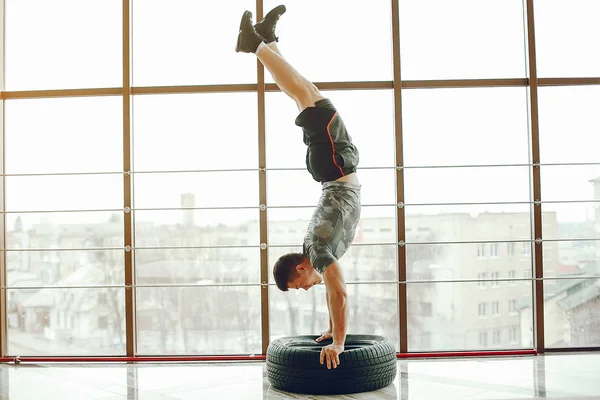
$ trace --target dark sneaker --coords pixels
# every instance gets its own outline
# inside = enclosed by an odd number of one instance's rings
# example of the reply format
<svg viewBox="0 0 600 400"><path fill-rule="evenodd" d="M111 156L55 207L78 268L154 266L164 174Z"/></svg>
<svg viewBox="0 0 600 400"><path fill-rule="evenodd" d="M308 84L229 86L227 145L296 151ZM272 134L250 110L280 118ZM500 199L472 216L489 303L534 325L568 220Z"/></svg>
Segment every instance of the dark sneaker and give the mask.
<svg viewBox="0 0 600 400"><path fill-rule="evenodd" d="M255 53L258 46L262 41L262 37L258 35L258 34L253 26L252 19L252 13L249 11L245 11L243 15L241 20L237 43L236 48L236 52Z"/></svg>
<svg viewBox="0 0 600 400"><path fill-rule="evenodd" d="M260 21L254 25L256 32L263 38L265 43L270 43L278 40L275 34L276 25L281 15L283 15L286 11L285 5L279 5L273 9Z"/></svg>

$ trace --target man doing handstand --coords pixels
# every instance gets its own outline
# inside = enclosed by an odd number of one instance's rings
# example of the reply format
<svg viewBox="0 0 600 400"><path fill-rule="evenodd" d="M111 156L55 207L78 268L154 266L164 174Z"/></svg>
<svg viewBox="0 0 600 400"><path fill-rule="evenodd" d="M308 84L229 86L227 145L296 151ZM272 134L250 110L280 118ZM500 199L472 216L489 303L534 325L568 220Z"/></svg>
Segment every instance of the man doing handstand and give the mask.
<svg viewBox="0 0 600 400"><path fill-rule="evenodd" d="M352 141L340 116L331 101L322 96L317 87L296 71L282 56L277 46L278 39L275 35L275 26L280 17L287 9L282 5L270 11L265 18L253 26L251 11L245 11L242 17L236 48L237 52L254 53L270 73L280 89L295 101L300 112L295 121L296 125L302 128L304 142L307 146L306 165L314 180L322 183L322 193L305 235L302 253L291 253L281 256L274 266L273 273L278 288L283 291L290 289L310 289L313 285L324 282L329 313L329 328L316 341L332 338L332 344L323 347L320 357L320 363L335 368L340 364L339 356L344 350L347 327L348 304L345 283L339 260L351 245L360 216L360 185L356 172L360 154Z"/></svg>

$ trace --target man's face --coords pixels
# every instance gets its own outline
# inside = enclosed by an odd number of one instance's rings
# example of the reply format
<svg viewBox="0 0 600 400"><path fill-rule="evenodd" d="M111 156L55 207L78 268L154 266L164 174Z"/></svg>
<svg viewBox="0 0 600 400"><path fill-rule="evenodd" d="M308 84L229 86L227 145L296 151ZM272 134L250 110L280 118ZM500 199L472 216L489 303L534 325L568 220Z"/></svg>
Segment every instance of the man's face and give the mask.
<svg viewBox="0 0 600 400"><path fill-rule="evenodd" d="M295 279L288 281L288 289L303 289L308 290L314 285L322 282L322 276L311 266L299 265L295 268L299 275Z"/></svg>

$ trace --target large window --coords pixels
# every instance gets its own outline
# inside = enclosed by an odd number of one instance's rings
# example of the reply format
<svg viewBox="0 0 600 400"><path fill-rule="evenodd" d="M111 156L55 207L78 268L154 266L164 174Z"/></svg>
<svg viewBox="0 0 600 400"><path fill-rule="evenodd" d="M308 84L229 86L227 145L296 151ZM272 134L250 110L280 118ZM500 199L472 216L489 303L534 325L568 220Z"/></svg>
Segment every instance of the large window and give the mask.
<svg viewBox="0 0 600 400"><path fill-rule="evenodd" d="M27 90L113 87L122 85L122 44L120 27L122 18L122 1L118 0L95 1L59 0L50 2L43 0L5 0L6 44L5 54L6 66L6 90Z"/></svg>
<svg viewBox="0 0 600 400"><path fill-rule="evenodd" d="M486 349L491 343L491 339L483 342L479 339L486 332L491 332L495 329L507 330L522 323L524 328L529 332L532 327L532 320L520 319L517 313L505 313L499 315L501 307L498 300L490 294L477 290L477 283L432 282L407 284L409 313L408 326L408 342L412 351L440 351ZM519 341L510 341L507 334L501 342L494 344L504 348L524 348L531 347L531 343ZM527 287L521 287L511 293L524 300L531 298L531 289ZM423 301L432 302L432 314L427 314L418 304ZM429 331L432 338L427 347L422 346L420 336ZM509 289L504 286L502 294L495 295L504 298L508 295Z"/></svg>
<svg viewBox="0 0 600 400"><path fill-rule="evenodd" d="M534 0L535 15L536 45L538 71L539 77L597 77L600 73L600 53L594 50L598 47L598 39L600 35L600 27L597 22L597 17L600 13L600 3L595 0Z"/></svg>
<svg viewBox="0 0 600 400"><path fill-rule="evenodd" d="M138 317L137 336L138 353L143 354L251 354L261 353L260 332L260 287L202 287L201 281L199 287L150 287L138 288L137 297L139 304L136 310ZM184 278L194 279L193 268L186 268ZM168 265L162 265L163 270L174 269Z"/></svg>
<svg viewBox="0 0 600 400"><path fill-rule="evenodd" d="M287 4L288 11L282 18L279 30L280 42L280 49L285 57L290 60L300 72L313 82L336 81L391 80L393 75L392 61L391 13L390 3L386 0L371 0L367 6L355 0L349 3L345 0L331 0L326 2L318 0L305 0ZM280 4L280 0L263 0L265 12ZM268 73L266 78L272 81Z"/></svg>
<svg viewBox="0 0 600 400"><path fill-rule="evenodd" d="M272 0L213 2L182 0L76 1L6 0L0 57L1 121L0 204L3 217L0 238L1 325L0 338L9 355L261 355L271 339L292 335L318 335L329 326L324 284L305 291L282 292L273 284L272 267L282 253L302 252L305 233L322 189L307 171L302 129L294 124L299 110L252 54L238 54L234 51L242 11L251 9L255 18L281 3ZM600 256L600 76L598 6L595 0L422 0L325 1L308 0L289 4L276 29L282 55L334 103L360 153L361 215L353 244L341 260L349 298L349 333L386 335L398 351L424 352L502 349L525 350L540 346L555 348L599 346ZM545 324L533 326L541 315Z"/></svg>
<svg viewBox="0 0 600 400"><path fill-rule="evenodd" d="M122 162L121 97L93 98L37 99L17 100L6 102L5 136L6 172L3 189L5 193L7 306L8 353L24 355L65 355L124 354L125 332L124 289L115 286L124 284L124 229L122 213L123 184L120 171Z"/></svg>
<svg viewBox="0 0 600 400"><path fill-rule="evenodd" d="M484 2L476 0L423 0L419 1L407 0L400 0L400 51L402 58L402 77L407 80L440 79L516 78L525 76L525 62L523 18L523 2L519 0L489 0Z"/></svg>
<svg viewBox="0 0 600 400"><path fill-rule="evenodd" d="M196 85L246 83L256 82L256 63L252 57L241 57L233 51L235 47L236 34L239 28L239 16L244 9L254 10L255 2L251 0L218 1L206 2L190 0L161 0L155 1L131 0L132 8L132 77L134 86ZM226 112L213 115L226 115ZM237 14L234 10L240 10Z"/></svg>
<svg viewBox="0 0 600 400"><path fill-rule="evenodd" d="M596 110L600 107L600 90L597 86L541 88L539 96L540 118L540 143L546 165L542 167L542 199L548 203L544 205L544 237L551 240L543 244L545 278L544 289L547 296L545 303L545 335L548 347L574 347L597 346L600 342L600 316L598 305L600 294L599 278L600 234L600 167L598 154L590 150L599 145L597 132L600 127L600 119ZM577 7L583 7L586 2L576 2ZM540 9L547 11L544 4Z"/></svg>
<svg viewBox="0 0 600 400"><path fill-rule="evenodd" d="M133 119L134 171L170 171L234 169L256 169L258 156L257 127L257 106L255 96L249 93L207 93L199 94L142 96L133 98ZM241 192L248 191L240 187Z"/></svg>

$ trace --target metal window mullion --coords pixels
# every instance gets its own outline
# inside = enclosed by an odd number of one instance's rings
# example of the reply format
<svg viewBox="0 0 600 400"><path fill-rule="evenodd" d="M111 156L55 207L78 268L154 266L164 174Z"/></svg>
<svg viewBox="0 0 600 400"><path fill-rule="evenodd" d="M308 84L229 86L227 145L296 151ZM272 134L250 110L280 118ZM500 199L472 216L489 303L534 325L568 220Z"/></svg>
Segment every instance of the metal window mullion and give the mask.
<svg viewBox="0 0 600 400"><path fill-rule="evenodd" d="M205 169L171 170L151 170L131 171L131 174L137 175L142 174L174 174L225 173L254 172L259 171L259 168L229 168L227 169ZM510 163L508 164L478 164L420 165L404 166L404 169L411 169L415 170L424 169L439 169L486 168L529 167L535 165L532 163ZM123 171L95 171L91 172L44 172L0 174L0 176L7 177L36 177L79 176L102 175L122 175ZM576 167L585 166L600 166L600 162L554 162L540 164L543 166L555 167L560 166L572 166ZM356 168L360 171L389 170L396 169L396 166L360 166ZM269 171L306 171L305 167L274 167L266 169ZM475 204L514 204L520 202L480 202ZM453 203L424 203L422 204L409 204L412 205L450 205ZM63 210L66 211L115 211L112 209L96 209L94 210ZM222 208L246 208L250 207L231 206ZM582 202L587 201L597 202L599 200L581 200ZM55 210L48 210L45 212L52 212ZM468 203L454 203L457 204L470 204ZM554 202L564 202L562 201L551 201ZM31 212L30 210L21 212ZM9 211L12 212L19 212L21 211ZM146 208L141 210L150 210Z"/></svg>
<svg viewBox="0 0 600 400"><path fill-rule="evenodd" d="M6 244L6 220L7 216L4 212L5 208L6 192L5 178L1 177L1 184L0 207L2 211L2 218L0 218L0 289L0 358L5 357L7 353L8 332L7 331L7 295L6 291L7 281L7 272L6 263L7 259ZM0 151L2 159L0 163L0 168L4 169L5 165L5 141L4 118L4 101L0 100L0 119L1 151Z"/></svg>
<svg viewBox="0 0 600 400"><path fill-rule="evenodd" d="M6 200L5 192L6 187L5 182L6 178L2 175L0 189L0 208L2 211L2 218L0 218L0 248L1 252L0 259L0 293L0 357L5 357L7 353L7 345L8 341L7 334L7 296L5 288L7 283L6 252L2 250L6 249L6 217L5 208ZM0 0L0 20L3 24L0 28L0 93L3 93L5 86L5 30L6 23L4 9L5 11L5 0ZM0 158L0 171L4 176L5 172L5 125L4 120L5 106L4 95L0 100Z"/></svg>
<svg viewBox="0 0 600 400"><path fill-rule="evenodd" d="M131 80L130 60L131 52L130 34L131 30L130 15L131 0L122 0L122 34L123 44L122 48L123 76L122 88L123 110L123 168L124 210L131 210L132 206L131 163ZM135 356L136 351L135 322L135 291L133 287L135 283L133 260L133 226L132 212L124 212L124 271L125 293L125 320L126 342L126 356L131 357Z"/></svg>
<svg viewBox="0 0 600 400"><path fill-rule="evenodd" d="M393 39L392 43L393 67L394 81L393 79L394 104L395 159L397 168L396 181L396 201L398 205L404 204L404 183L403 154L402 115L402 89L400 55L399 3L399 0L391 0L392 33ZM405 282L407 277L406 254L406 247L402 245L397 246L398 268L398 307L399 335L399 349L400 353L408 353L407 300L407 287ZM406 239L405 234L405 208L402 206L397 207L397 237L398 243L404 243Z"/></svg>
<svg viewBox="0 0 600 400"><path fill-rule="evenodd" d="M101 96L116 96L120 95L122 91L121 88L83 88L81 89L61 89L39 90L13 91L5 92L3 97L6 99L31 99L50 98L83 97L90 96L94 97Z"/></svg>
<svg viewBox="0 0 600 400"><path fill-rule="evenodd" d="M261 289L261 336L262 354L266 355L267 350L270 340L269 307L269 289L268 284L269 280L268 249L267 207L261 207L259 217L260 243L267 245L266 247L261 246L260 255L260 280L262 284ZM257 58L257 91L258 113L258 134L259 200L260 205L267 205L266 158L266 128L265 117L266 113L265 108L265 77L264 68ZM263 0L256 0L256 22L263 18Z"/></svg>
<svg viewBox="0 0 600 400"><path fill-rule="evenodd" d="M206 93L224 93L231 92L235 93L244 92L254 92L256 89L256 85L252 84L206 84L208 85L184 86L168 86L146 87L132 87L132 95L173 94Z"/></svg>
<svg viewBox="0 0 600 400"><path fill-rule="evenodd" d="M534 202L533 209L533 225L534 248L532 253L533 257L535 279L534 284L534 325L536 349L539 353L543 353L545 348L544 330L543 258L542 223L541 184L539 132L538 91L537 64L535 44L534 5L532 0L525 0L526 4L527 38L527 52L529 83L529 95L531 148L533 198Z"/></svg>
<svg viewBox="0 0 600 400"><path fill-rule="evenodd" d="M573 77L569 78L538 78L537 82L538 86L564 86L587 85L600 85L600 77Z"/></svg>
<svg viewBox="0 0 600 400"><path fill-rule="evenodd" d="M447 88L513 87L528 87L528 78L495 78L493 79L466 79L414 80L402 81L402 89ZM183 86L131 87L131 94L136 95L161 94L214 93L228 93L253 92L258 89L256 84L208 84L206 85ZM121 88L81 88L79 89L61 89L41 90L7 91L2 93L2 99L23 99L98 96L117 96L121 94ZM331 81L329 82L313 82L320 90L366 90L393 89L394 81ZM563 78L539 78L537 82L538 86L600 85L600 77L568 77ZM267 92L280 90L275 83L266 83L265 87Z"/></svg>

